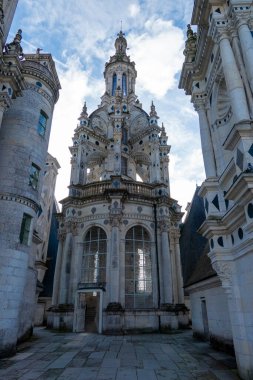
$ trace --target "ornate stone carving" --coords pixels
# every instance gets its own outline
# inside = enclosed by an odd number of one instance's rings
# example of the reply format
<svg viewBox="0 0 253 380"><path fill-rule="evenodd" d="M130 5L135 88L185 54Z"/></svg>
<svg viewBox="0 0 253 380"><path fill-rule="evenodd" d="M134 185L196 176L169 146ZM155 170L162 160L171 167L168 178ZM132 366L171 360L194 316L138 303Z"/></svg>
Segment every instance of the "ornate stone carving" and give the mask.
<svg viewBox="0 0 253 380"><path fill-rule="evenodd" d="M212 263L212 265L213 267L220 279L221 279L222 285L226 290L229 290L231 288L232 284L233 264L232 262L228 261L216 261Z"/></svg>

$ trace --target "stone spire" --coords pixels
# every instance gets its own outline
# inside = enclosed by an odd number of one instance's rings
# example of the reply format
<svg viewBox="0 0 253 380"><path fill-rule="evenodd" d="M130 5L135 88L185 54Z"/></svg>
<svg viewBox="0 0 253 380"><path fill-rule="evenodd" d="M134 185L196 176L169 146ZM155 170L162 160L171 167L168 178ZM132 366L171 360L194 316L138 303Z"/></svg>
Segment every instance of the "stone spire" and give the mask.
<svg viewBox="0 0 253 380"><path fill-rule="evenodd" d="M88 124L88 117L87 108L86 101L85 101L83 106L82 111L78 119L80 122L80 126L87 126Z"/></svg>
<svg viewBox="0 0 253 380"><path fill-rule="evenodd" d="M13 42L10 43L6 45L7 54L15 54L19 56L22 59L24 55L23 52L23 50L20 43L21 43L22 37L22 31L23 30L19 29L13 41Z"/></svg>
<svg viewBox="0 0 253 380"><path fill-rule="evenodd" d="M88 116L87 109L86 100L84 103L83 109L82 107L82 111L79 118L77 119L81 120L83 118L87 118Z"/></svg>
<svg viewBox="0 0 253 380"><path fill-rule="evenodd" d="M153 102L153 100L151 104L150 115L149 113L150 117L150 125L157 124L157 120L159 119L159 115L158 117L155 106Z"/></svg>
<svg viewBox="0 0 253 380"><path fill-rule="evenodd" d="M150 112L150 117L156 116L157 118L157 114L154 103L153 102L152 100Z"/></svg>

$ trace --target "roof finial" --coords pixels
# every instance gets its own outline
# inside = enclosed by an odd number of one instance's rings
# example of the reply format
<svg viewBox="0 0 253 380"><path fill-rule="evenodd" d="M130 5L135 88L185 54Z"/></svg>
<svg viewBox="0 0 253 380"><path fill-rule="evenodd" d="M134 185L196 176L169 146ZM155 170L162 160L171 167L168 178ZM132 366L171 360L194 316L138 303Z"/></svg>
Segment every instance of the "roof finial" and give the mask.
<svg viewBox="0 0 253 380"><path fill-rule="evenodd" d="M13 53L18 55L21 61L24 57L23 50L20 44L22 39L22 31L23 30L19 29L14 38L13 42L10 43L6 45L7 54L8 53Z"/></svg>
<svg viewBox="0 0 253 380"><path fill-rule="evenodd" d="M79 120L85 118L89 117L88 116L87 109L86 101L85 100L84 105L82 109L81 116L80 114Z"/></svg>

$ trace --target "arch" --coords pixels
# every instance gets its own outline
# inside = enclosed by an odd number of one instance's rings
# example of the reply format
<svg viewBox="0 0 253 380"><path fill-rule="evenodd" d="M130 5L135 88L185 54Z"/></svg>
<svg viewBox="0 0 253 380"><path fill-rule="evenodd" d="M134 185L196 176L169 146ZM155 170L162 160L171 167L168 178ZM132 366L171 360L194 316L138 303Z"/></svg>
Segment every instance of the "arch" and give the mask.
<svg viewBox="0 0 253 380"><path fill-rule="evenodd" d="M81 273L81 283L89 284L94 286L104 284L106 281L106 268L107 246L107 235L105 231L101 227L95 226L91 226L86 232L84 238L84 247L82 260Z"/></svg>
<svg viewBox="0 0 253 380"><path fill-rule="evenodd" d="M144 309L153 307L153 299L152 266L151 240L149 231L141 225L134 225L127 230L125 237L125 305L126 309Z"/></svg>
<svg viewBox="0 0 253 380"><path fill-rule="evenodd" d="M118 74L114 73L112 79L112 96L115 96L117 85L117 75Z"/></svg>

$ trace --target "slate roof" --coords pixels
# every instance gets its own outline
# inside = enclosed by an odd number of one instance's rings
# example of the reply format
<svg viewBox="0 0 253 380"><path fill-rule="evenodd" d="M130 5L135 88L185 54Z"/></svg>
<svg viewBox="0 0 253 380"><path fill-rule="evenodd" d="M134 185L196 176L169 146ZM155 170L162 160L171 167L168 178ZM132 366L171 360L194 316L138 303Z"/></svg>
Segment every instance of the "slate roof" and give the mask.
<svg viewBox="0 0 253 380"><path fill-rule="evenodd" d="M185 288L189 286L209 278L215 276L217 276L217 274L213 268L212 267L210 258L208 257L209 247L208 242L206 247L205 247L203 255L199 258L197 262L194 270L190 277L187 281L185 285Z"/></svg>
<svg viewBox="0 0 253 380"><path fill-rule="evenodd" d="M202 198L198 195L199 187L196 188L190 207L184 223L181 229L180 246L182 268L182 272L184 284L186 284L188 280L191 276L195 268L197 262L199 258L203 255L205 247L207 243L207 239L201 236L197 231L205 219L204 203Z"/></svg>

